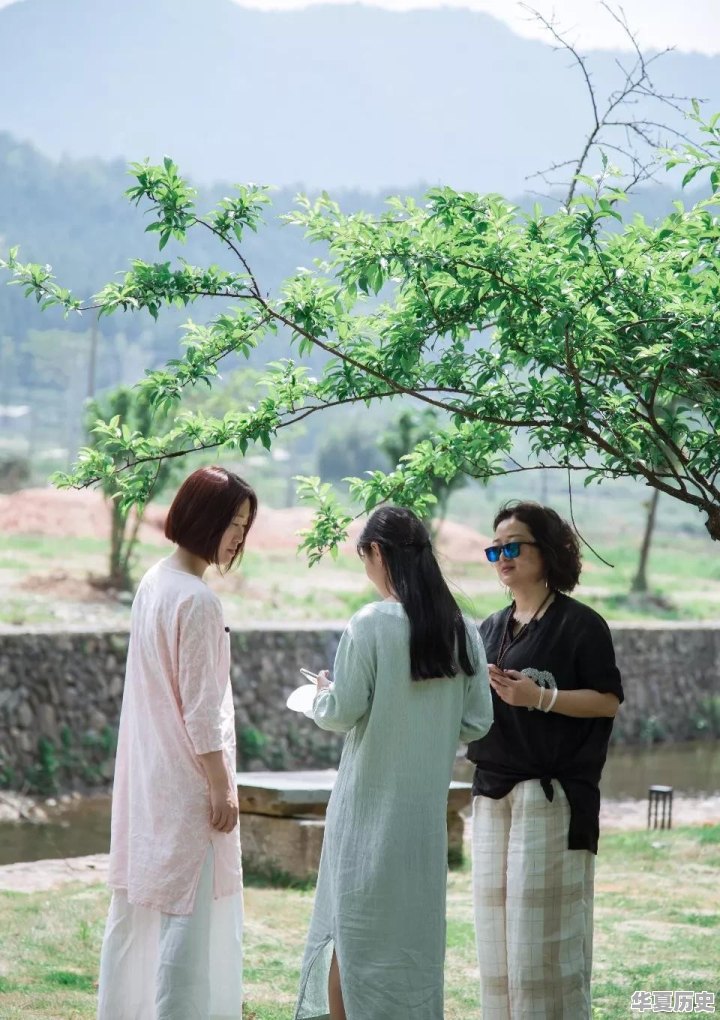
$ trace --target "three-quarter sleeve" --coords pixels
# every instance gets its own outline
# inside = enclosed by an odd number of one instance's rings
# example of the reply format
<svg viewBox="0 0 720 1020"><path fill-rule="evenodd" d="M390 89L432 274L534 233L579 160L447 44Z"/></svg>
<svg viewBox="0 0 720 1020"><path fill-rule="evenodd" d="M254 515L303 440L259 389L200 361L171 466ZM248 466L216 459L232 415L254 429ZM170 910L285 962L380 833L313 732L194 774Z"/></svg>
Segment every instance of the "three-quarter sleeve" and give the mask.
<svg viewBox="0 0 720 1020"><path fill-rule="evenodd" d="M205 754L223 749L222 702L226 685L219 674L221 643L223 632L223 619L220 604L208 593L209 597L195 597L181 607L178 619L178 682L181 710L185 726L196 754Z"/></svg>
<svg viewBox="0 0 720 1020"><path fill-rule="evenodd" d="M602 617L593 612L584 622L577 638L575 658L575 670L578 688L595 690L601 693L613 693L623 702L624 698L620 673L616 663L614 648L610 629Z"/></svg>
<svg viewBox="0 0 720 1020"><path fill-rule="evenodd" d="M367 712L371 702L376 670L375 658L368 643L351 623L342 635L335 658L333 672L333 684L328 688L318 691L313 704L313 717L317 725L323 729L343 733L349 731Z"/></svg>
<svg viewBox="0 0 720 1020"><path fill-rule="evenodd" d="M489 730L493 721L493 708L485 650L476 626L472 621L466 620L466 635L468 654L475 667L475 673L466 677L462 718L461 723L460 740L466 743L482 738Z"/></svg>

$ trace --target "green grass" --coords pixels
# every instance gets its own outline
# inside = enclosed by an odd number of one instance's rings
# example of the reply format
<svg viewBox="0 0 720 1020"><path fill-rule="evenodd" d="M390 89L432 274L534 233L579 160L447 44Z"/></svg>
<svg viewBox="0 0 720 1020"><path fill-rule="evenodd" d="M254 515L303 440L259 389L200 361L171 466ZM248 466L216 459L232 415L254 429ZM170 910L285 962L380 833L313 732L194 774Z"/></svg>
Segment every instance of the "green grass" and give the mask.
<svg viewBox="0 0 720 1020"><path fill-rule="evenodd" d="M0 602L0 623L22 627L30 625L39 625L54 622L55 616L51 609L46 607L42 604L18 597L19 598L7 598Z"/></svg>
<svg viewBox="0 0 720 1020"><path fill-rule="evenodd" d="M720 1006L720 985L717 972L717 937L720 926L720 885L716 879L720 864L720 826L604 835L598 857L593 988L594 1020L627 1020L631 995L636 990L686 989L715 991ZM87 1020L95 1016L95 980L108 895L103 887L67 886L53 893L0 894L0 1016L4 1020ZM245 970L246 1001L245 1020L289 1020L292 1014L303 944L314 896L311 889L272 888L254 882L246 887ZM469 868L465 867L450 874L448 886L448 947L446 967L446 1020L479 1020Z"/></svg>
<svg viewBox="0 0 720 1020"><path fill-rule="evenodd" d="M108 544L104 540L91 537L64 537L60 539L52 536L28 534L13 534L9 536L4 536L0 545L3 550L19 551L36 555L47 560L63 560L67 557L85 553L96 553L104 555Z"/></svg>
<svg viewBox="0 0 720 1020"><path fill-rule="evenodd" d="M720 555L703 527L702 515L672 499L661 499L648 572L652 598L642 599L629 594L643 531L643 507L649 493L643 486L621 481L574 491L574 508L578 529L611 566L603 563L583 545L584 570L576 595L612 621L679 620L720 620ZM96 615L103 623L124 624L129 618L129 606L111 602L87 582L106 573L107 543L97 538L58 538L14 534L0 537L0 623L15 625L64 621L82 623ZM225 603L230 625L342 621L375 596L358 559L348 551L309 570L306 560L292 548L264 551L253 547L251 535L248 551L239 570L220 582L208 575ZM506 604L506 596L488 564L463 562L462 547L456 544L454 561L439 558L455 595L466 612L482 618ZM450 518L489 536L495 510L507 497L541 497L540 479L527 479L523 491L516 491L517 478L459 490L451 499ZM136 579L169 548L158 536L158 542L139 544L133 568ZM561 514L568 515L566 486L552 479L548 498ZM72 600L71 612L62 612Z"/></svg>

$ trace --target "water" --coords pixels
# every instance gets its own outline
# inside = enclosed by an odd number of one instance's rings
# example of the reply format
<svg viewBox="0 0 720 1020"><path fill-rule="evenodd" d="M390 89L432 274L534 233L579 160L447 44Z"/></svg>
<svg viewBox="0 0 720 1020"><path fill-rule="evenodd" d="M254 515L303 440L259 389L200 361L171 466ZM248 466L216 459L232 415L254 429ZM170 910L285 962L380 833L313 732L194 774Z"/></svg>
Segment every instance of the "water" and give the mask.
<svg viewBox="0 0 720 1020"><path fill-rule="evenodd" d="M611 748L602 783L603 799L646 798L649 785L671 785L677 794L687 796L707 796L720 793L720 743L710 740L646 748ZM110 821L110 798L91 798L73 804L48 823L0 823L0 864L107 852L109 847ZM471 768L467 762L467 768L458 768L457 779L471 779Z"/></svg>
<svg viewBox="0 0 720 1020"><path fill-rule="evenodd" d="M110 797L94 797L77 802L46 822L0 822L0 865L16 862L89 855L108 852L110 839Z"/></svg>
<svg viewBox="0 0 720 1020"><path fill-rule="evenodd" d="M648 787L652 785L664 785L673 787L676 794L686 796L710 796L720 792L720 743L712 740L660 745L649 748L611 748L604 771L601 786L602 794L604 799L647 798Z"/></svg>

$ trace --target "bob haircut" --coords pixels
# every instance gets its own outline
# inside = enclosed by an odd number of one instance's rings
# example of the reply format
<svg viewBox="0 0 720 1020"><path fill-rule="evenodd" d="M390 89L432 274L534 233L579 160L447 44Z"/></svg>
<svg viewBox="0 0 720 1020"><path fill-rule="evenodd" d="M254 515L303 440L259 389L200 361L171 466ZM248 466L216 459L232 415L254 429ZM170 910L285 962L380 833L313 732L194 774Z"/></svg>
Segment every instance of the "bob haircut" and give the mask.
<svg viewBox="0 0 720 1020"><path fill-rule="evenodd" d="M461 670L467 675L475 675L477 666L472 663L468 652L465 625L461 612L444 578L434 555L428 531L418 517L409 510L401 507L385 506L375 511L368 520L357 542L358 554L363 555L377 542L391 584L408 617L410 633L409 649L411 678L415 681L443 677L452 678Z"/></svg>
<svg viewBox="0 0 720 1020"><path fill-rule="evenodd" d="M228 566L228 571L238 558L242 558L246 538L254 522L257 511L257 497L251 486L237 475L219 466L197 468L181 485L172 502L165 521L165 537L210 564L217 564L220 541L242 504L249 501L250 511L242 542L236 555Z"/></svg>
<svg viewBox="0 0 720 1020"><path fill-rule="evenodd" d="M576 533L569 523L562 518L552 509L531 501L516 501L504 505L497 513L493 523L494 530L503 521L514 518L527 526L537 544L545 566L547 585L551 590L570 593L578 584L582 567L580 547Z"/></svg>

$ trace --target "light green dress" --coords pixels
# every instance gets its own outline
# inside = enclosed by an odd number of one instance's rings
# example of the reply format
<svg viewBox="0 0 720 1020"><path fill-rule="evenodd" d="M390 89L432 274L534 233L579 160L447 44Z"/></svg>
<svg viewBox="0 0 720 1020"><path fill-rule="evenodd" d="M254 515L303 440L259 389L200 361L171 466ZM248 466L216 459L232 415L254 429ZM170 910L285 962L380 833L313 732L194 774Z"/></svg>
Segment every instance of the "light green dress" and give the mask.
<svg viewBox="0 0 720 1020"><path fill-rule="evenodd" d="M305 952L295 1020L318 1020L329 1017L327 982L333 948L337 954L347 1020L443 1020L443 997L446 913L448 789L458 744L484 736L493 720L485 654L474 623L466 619L469 652L476 674L415 682L410 679L409 622L400 603L386 601L366 606L352 618L341 639L335 661L333 686L315 696L314 719L322 729L348 733L328 810L313 914Z"/></svg>

